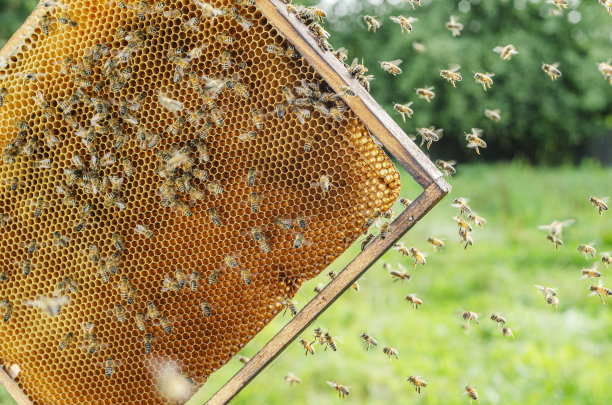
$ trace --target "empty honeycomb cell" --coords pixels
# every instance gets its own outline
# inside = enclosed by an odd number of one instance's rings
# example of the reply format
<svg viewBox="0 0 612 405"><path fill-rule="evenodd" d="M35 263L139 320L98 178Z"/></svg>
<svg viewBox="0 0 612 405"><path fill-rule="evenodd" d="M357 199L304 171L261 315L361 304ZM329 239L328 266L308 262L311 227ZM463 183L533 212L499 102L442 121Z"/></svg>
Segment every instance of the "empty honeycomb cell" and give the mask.
<svg viewBox="0 0 612 405"><path fill-rule="evenodd" d="M0 297L15 306L8 323L0 322L0 360L21 366L17 383L35 403L112 403L153 404L166 402L155 390L156 358L173 358L181 364L181 371L199 386L234 355L283 308L282 299L293 297L302 283L317 275L363 233L363 224L374 211L388 209L399 195L399 174L350 110L339 120L302 105L311 118L287 110L282 120L277 114L278 103L291 107L282 89L286 85L297 99L297 88L310 82L318 92L332 91L304 60L275 56L264 50L270 44L287 47L286 41L254 7L239 7L239 13L254 24L248 32L227 12L211 21L190 1L166 0L162 11L151 7L140 21L135 1L127 1L129 8L122 11L114 1L63 0L79 25L75 28L55 23L47 36L39 23L3 71L1 86L10 90L0 111L2 212L11 218L0 230L0 242L5 250L0 264L10 277L0 285ZM39 309L24 307L23 301L53 295L68 276L78 288L58 293L71 299L56 316L46 315ZM308 218L307 245L294 249L295 234L274 226L275 217L295 219L299 213ZM181 20L162 13L181 8L183 22L195 16L202 17L198 33L183 29ZM263 125L255 139L240 141L239 135L258 129L252 113L256 107L263 115ZM173 113L160 105L158 91L182 103L183 110ZM252 226L260 226L271 250L265 254L251 235ZM89 355L90 341L83 325L91 321L100 347ZM203 109L201 120L172 129L181 117ZM120 362L111 378L105 377L104 360L111 355ZM165 288L166 281L177 282L175 270L181 267L187 278L183 287ZM125 275L134 291L131 305L122 295L120 283ZM35 218L31 201L43 196L49 205ZM252 190L262 194L258 212L253 214L248 202ZM48 119L36 98L40 91L54 112ZM69 238L66 248L57 248L52 234L57 231ZM205 317L198 306L203 297L212 305L211 317ZM189 289L189 277L197 271L201 279L194 293ZM45 128L58 138L57 144L50 148L43 136ZM241 268L249 268L253 282L246 286L239 273ZM118 302L126 309L125 322L120 322L114 311ZM132 177L126 174L120 160L127 158L135 169ZM331 177L331 190L324 192L320 184L322 174ZM139 330L134 316L146 313L145 332ZM225 70L220 62L225 51L230 51L232 64ZM167 316L173 333L164 332L158 317ZM223 259L227 255L235 255L239 268L230 268ZM186 53L207 43L202 55L193 59ZM214 225L208 213L215 206L222 226ZM246 183L249 168L258 171L252 188ZM68 332L75 340L62 351L59 345ZM209 159L199 158L198 141L208 148ZM209 180L195 180L195 170L208 170ZM151 355L145 352L145 333L152 333ZM199 76L199 91L193 87L188 74L193 71ZM42 244L32 255L26 252L32 239ZM20 263L31 259L30 275L24 276ZM214 6L228 10L233 0L216 1ZM58 19L61 9L47 8L50 19ZM88 253L89 245L96 245L99 257L94 260ZM29 127L24 136L15 125L24 120ZM14 176L22 183L14 192L8 185ZM140 224L153 231L153 235L135 233ZM52 160L51 168L35 166L46 157ZM36 144L30 156L24 152L27 141ZM168 170L168 159L180 159L178 166ZM98 44L103 44L97 63L92 61ZM164 190L171 190L170 204L164 204ZM121 238L122 250L115 247L114 232ZM223 44L220 36L232 36L235 42ZM108 152L118 160L101 163ZM146 34L148 27L158 27L159 34ZM152 302L159 313L156 317L146 303ZM170 56L180 47L183 52L176 60ZM35 81L26 80L26 73L35 73ZM128 102L127 111L121 112L121 102ZM70 66L64 66L65 57L73 58ZM306 140L312 139L310 151L305 148ZM247 98L235 85L248 91ZM116 30L126 29L122 38Z"/></svg>

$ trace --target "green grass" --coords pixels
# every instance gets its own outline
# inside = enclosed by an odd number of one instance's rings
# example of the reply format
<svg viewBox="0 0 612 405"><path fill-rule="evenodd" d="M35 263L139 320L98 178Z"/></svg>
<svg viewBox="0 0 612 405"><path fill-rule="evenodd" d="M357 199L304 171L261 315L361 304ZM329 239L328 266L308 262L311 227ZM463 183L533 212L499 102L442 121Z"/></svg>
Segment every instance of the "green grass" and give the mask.
<svg viewBox="0 0 612 405"><path fill-rule="evenodd" d="M468 403L462 388L469 383L478 389L482 403L558 404L605 403L609 398L609 360L612 356L612 322L611 305L602 306L597 298L588 296L588 281L579 279L581 269L592 265L593 259L586 261L576 250L576 244L598 239L598 251L612 250L612 213L600 217L588 201L589 194L611 195L612 170L589 165L579 167L535 168L518 164L487 166L460 166L458 175L452 179L453 192L403 239L406 244L430 252L427 265L412 271L413 281L394 284L380 263L375 264L360 282L361 292L347 291L316 323L343 337L338 352L324 351L318 345L316 355L306 357L300 344L296 341L234 400L235 404L284 404L343 403L325 383L330 379L352 387L347 403L371 404L414 403L441 404ZM450 201L457 196L469 197L472 208L488 220L486 228L473 231L474 246L465 251L459 246ZM199 404L213 393L242 366L237 360L233 360L214 374L189 404ZM563 232L564 245L557 253L536 226L567 217L576 219L575 224ZM290 319L280 315L240 353L250 357ZM547 306L535 283L557 287L560 306L557 312ZM501 331L488 318L492 312L503 313L516 336L515 340L502 338ZM481 324L467 331L462 328L461 309L480 313ZM406 381L407 375L421 375L429 384L420 396ZM425 241L428 236L445 237L447 248L435 254ZM381 259L396 266L401 262L411 270L411 262L392 250ZM381 345L367 352L359 334L369 330ZM415 293L425 301L417 312L403 299L407 293ZM386 344L399 349L400 359L389 361L381 350ZM322 275L301 288L309 300L313 295L313 286L328 279ZM301 377L302 383L291 388L282 377L290 371ZM341 270L355 253L354 249L332 265L337 270ZM414 197L420 192L417 186L406 183L402 195ZM612 274L612 268L600 267L605 282ZM306 302L305 296L298 292L300 307ZM304 336L310 337L313 325Z"/></svg>

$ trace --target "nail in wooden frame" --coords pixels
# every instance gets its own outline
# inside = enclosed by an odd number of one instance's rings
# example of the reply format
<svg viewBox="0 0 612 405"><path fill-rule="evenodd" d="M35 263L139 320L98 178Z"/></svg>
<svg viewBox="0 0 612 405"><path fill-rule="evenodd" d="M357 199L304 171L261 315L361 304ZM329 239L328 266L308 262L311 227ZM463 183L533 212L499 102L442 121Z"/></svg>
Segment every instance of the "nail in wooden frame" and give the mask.
<svg viewBox="0 0 612 405"><path fill-rule="evenodd" d="M415 145L395 122L357 81L348 72L342 63L330 53L322 50L308 29L295 16L288 14L285 4L278 0L255 0L258 8L271 24L291 42L306 60L346 102L357 116L382 143L387 150L408 172L425 191L392 223L387 239L378 238L361 253L287 324L218 391L207 401L209 405L225 404L233 398L292 342L326 309L399 239L406 233L435 205L452 189L439 171L424 153ZM358 96L349 98L341 91L340 86L349 86Z"/></svg>

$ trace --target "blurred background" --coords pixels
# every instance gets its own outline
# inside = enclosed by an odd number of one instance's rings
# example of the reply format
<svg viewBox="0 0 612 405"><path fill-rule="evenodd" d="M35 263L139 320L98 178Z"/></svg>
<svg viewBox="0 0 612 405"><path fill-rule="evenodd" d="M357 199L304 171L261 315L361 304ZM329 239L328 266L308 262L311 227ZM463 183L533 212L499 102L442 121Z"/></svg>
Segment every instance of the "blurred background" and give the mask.
<svg viewBox="0 0 612 405"><path fill-rule="evenodd" d="M412 269L412 261L391 250L360 281L360 292L350 289L302 337L312 340L312 328L320 326L342 339L337 353L315 345L316 355L305 357L303 347L296 341L233 401L237 404L322 404L342 402L325 382L334 380L351 387L346 403L367 404L462 404L470 402L462 393L466 383L474 386L480 394L480 403L507 404L609 404L610 359L612 355L612 315L609 307L587 293L593 281L580 278L581 270L598 262L604 284L611 287L612 270L601 263L601 252L612 251L612 212L600 217L588 201L590 194L602 197L612 195L612 87L597 70L597 63L612 59L612 18L598 1L571 0L563 11L542 0L421 0L414 11L407 0L327 0L298 2L323 8L329 14L325 27L331 34L331 45L348 49L349 59L361 58L374 76L372 95L409 134L416 134L416 128L433 125L444 130L444 138L425 151L433 159L458 160L457 174L450 179L454 191L403 239L404 244L428 253L427 265ZM470 198L470 207L488 220L486 226L473 232L474 247L460 248L451 200L460 196ZM21 24L37 1L0 0L0 46ZM236 359L214 374L189 404L201 404L243 365ZM563 233L564 245L556 252L537 226L571 218L577 221ZM291 318L281 314L239 354L251 357ZM466 147L464 133L482 127L488 147L480 156ZM314 296L313 287L330 280L324 273L297 292L298 309ZM439 70L460 64L463 80L454 88L439 76ZM401 14L418 18L411 34L404 34L388 17ZM556 286L560 303L556 312L533 284ZM381 71L378 61L402 59L403 75L395 77ZM516 338L505 338L490 317L491 313L502 313ZM495 72L493 87L486 92L472 78L474 72ZM414 117L404 124L392 104L413 101ZM393 282L383 262L398 270L403 265L413 277L408 282ZM512 43L519 52L509 61L502 61L492 48ZM402 169L404 198L415 198L421 191ZM587 260L576 251L576 244L594 241L599 254ZM553 83L541 69L542 63L558 63L563 75ZM422 376L429 384L419 396L405 379L410 375ZM466 28L454 39L444 25L453 14ZM430 104L416 97L415 88L433 86L436 96ZM467 310L479 313L481 324L466 328L460 312ZM381 344L367 352L358 335L368 330ZM383 25L376 33L368 32L362 15L378 16ZM338 272L359 252L355 246L331 266ZM431 236L445 239L445 250L435 253L426 241ZM403 298L413 292L425 302L417 312ZM383 345L397 348L400 360L389 360L382 352ZM500 123L484 117L484 108L501 110ZM303 381L290 387L283 377L291 371ZM413 48L415 41L426 47L422 54ZM0 403L13 404L4 393Z"/></svg>

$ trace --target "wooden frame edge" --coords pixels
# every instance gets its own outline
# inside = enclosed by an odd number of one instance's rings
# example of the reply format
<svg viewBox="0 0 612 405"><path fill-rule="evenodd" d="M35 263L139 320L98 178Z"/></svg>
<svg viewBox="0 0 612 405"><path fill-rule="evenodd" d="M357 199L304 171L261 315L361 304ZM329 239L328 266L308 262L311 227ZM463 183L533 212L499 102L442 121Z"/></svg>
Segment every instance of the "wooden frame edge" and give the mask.
<svg viewBox="0 0 612 405"><path fill-rule="evenodd" d="M25 394L14 380L2 369L0 369L0 383L17 403L19 405L32 405L31 401Z"/></svg>
<svg viewBox="0 0 612 405"><path fill-rule="evenodd" d="M309 326L324 311L363 274L399 239L404 235L433 207L450 191L450 187L446 181L440 178L435 181L403 212L391 224L389 235L384 240L378 237L341 272L287 324L220 389L205 403L208 405L218 405L227 403L233 398Z"/></svg>

